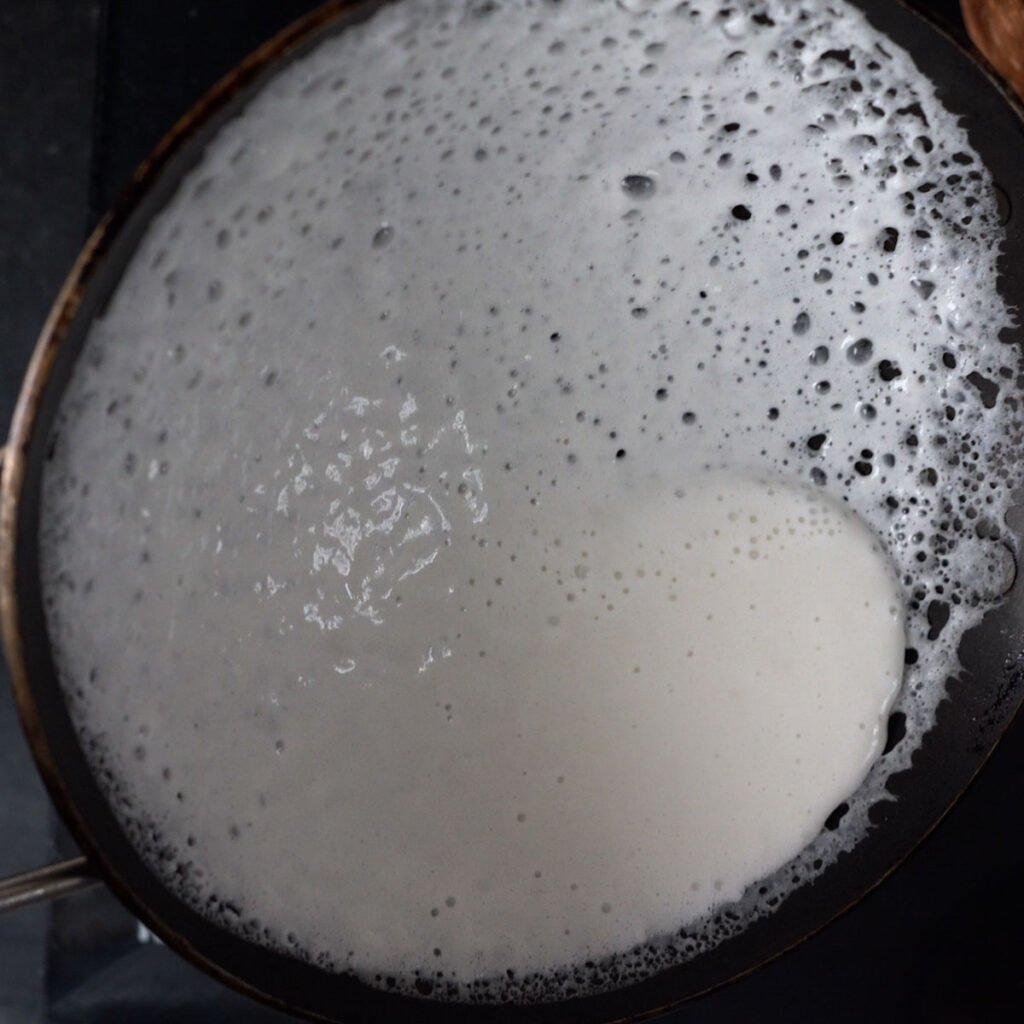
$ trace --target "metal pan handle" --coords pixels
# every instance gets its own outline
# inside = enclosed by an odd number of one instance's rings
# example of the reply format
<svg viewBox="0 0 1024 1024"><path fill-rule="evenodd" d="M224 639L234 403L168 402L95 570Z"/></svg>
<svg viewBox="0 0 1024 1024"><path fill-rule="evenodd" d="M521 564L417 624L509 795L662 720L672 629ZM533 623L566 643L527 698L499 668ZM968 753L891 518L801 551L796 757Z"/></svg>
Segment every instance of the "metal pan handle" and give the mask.
<svg viewBox="0 0 1024 1024"><path fill-rule="evenodd" d="M100 884L100 880L86 858L81 856L0 880L0 912L6 911L40 901L47 901ZM6 446L0 446L0 476L2 472Z"/></svg>
<svg viewBox="0 0 1024 1024"><path fill-rule="evenodd" d="M87 858L81 856L0 880L0 913L38 902L49 901L101 884Z"/></svg>

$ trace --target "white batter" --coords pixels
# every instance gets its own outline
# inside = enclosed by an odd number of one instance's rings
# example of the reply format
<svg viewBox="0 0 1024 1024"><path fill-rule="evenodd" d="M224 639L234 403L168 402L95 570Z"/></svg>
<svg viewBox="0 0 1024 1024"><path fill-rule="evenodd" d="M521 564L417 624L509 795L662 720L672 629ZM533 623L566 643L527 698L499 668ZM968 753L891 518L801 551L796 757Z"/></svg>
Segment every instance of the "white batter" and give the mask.
<svg viewBox="0 0 1024 1024"><path fill-rule="evenodd" d="M993 283L999 236L987 174L910 60L845 4L586 3L485 5L408 0L323 45L275 79L221 134L144 240L71 382L46 475L42 554L49 625L77 725L132 837L185 898L227 927L330 968L396 978L399 988L472 999L474 979L500 976L491 996L545 999L565 991L551 971L616 954L620 982L697 953L748 922L862 836L869 807L929 724L962 634L1000 594L1008 559L992 534L1010 500L1005 478L987 474L1015 422L1000 393L989 408L966 376L1005 377L997 332L1009 319ZM905 645L916 652L897 705L908 717L908 739L870 773L903 672ZM954 602L944 632L928 641L930 602ZM818 835L830 811L851 799L840 831ZM706 914L736 900L736 924ZM670 948L661 939L685 925L689 939ZM583 987L614 984L597 969Z"/></svg>

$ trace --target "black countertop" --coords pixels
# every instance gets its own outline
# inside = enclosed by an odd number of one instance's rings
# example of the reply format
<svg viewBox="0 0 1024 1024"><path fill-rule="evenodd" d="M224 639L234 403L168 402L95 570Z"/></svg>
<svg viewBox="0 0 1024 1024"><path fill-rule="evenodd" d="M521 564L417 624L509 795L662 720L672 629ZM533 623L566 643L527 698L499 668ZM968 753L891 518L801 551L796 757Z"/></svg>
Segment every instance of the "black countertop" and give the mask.
<svg viewBox="0 0 1024 1024"><path fill-rule="evenodd" d="M196 0L5 0L0 15L0 394L0 420L8 420L28 357L47 309L88 230L161 134L208 86L272 33L315 5L311 0ZM666 1020L685 1022L895 1021L984 1022L1018 1018L1024 989L1017 937L1024 914L1024 726L1017 724L950 816L893 877L813 940L735 984L688 1005ZM270 1021L286 1019L227 992L150 939L108 893L98 889L55 906L25 909L0 918L0 1024L40 1024L44 1022ZM10 696L0 681L0 875L26 869L74 849L55 820L17 725ZM922 3L962 36L955 0Z"/></svg>

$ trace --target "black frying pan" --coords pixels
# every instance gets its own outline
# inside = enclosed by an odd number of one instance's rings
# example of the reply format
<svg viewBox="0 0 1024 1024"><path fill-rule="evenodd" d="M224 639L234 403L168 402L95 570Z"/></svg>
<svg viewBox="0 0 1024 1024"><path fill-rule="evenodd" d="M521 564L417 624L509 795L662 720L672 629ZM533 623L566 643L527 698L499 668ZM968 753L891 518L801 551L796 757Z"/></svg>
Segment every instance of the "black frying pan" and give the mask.
<svg viewBox="0 0 1024 1024"><path fill-rule="evenodd" d="M474 1020L605 1021L649 1015L743 973L815 931L883 878L939 820L985 760L1024 698L1024 588L1014 586L1003 605L966 638L961 653L965 673L949 685L950 697L914 759L913 769L893 779L890 786L899 799L872 808L873 832L813 885L794 892L776 912L711 952L629 989L540 1007L463 1007L398 996L369 988L350 977L328 974L237 938L204 920L168 892L130 847L92 776L66 711L48 646L37 571L37 532L40 480L48 433L64 387L91 322L111 294L148 223L196 161L205 142L275 70L373 8L334 1L258 50L181 121L135 176L126 196L91 238L49 316L23 387L9 442L0 506L2 545L0 608L16 700L36 760L56 805L83 848L86 860L23 884L20 899L39 891L75 888L83 879L102 878L159 937L199 966L237 988L295 1013L330 1019ZM1024 204L1024 125L1016 108L978 65L907 9L888 0L857 0L877 25L912 53L920 67L939 85L943 102L964 118L973 143L1003 191L1009 218L1002 268L1004 295L1010 304L1024 309L1024 221L1011 215Z"/></svg>

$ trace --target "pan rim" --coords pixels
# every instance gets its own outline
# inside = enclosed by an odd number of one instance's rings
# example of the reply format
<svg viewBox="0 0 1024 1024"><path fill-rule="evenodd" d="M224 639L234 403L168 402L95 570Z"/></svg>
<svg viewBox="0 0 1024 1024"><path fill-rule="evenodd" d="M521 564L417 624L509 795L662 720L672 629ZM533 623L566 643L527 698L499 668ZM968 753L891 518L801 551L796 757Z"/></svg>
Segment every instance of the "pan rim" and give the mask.
<svg viewBox="0 0 1024 1024"><path fill-rule="evenodd" d="M168 945L199 968L235 990L284 1011L316 1020L334 1019L304 1008L297 1008L228 971L193 946L183 935L165 923L119 874L92 833L68 791L38 711L29 678L20 623L18 572L18 517L24 485L29 446L38 422L42 399L52 381L53 370L90 283L127 224L175 156L193 142L197 132L234 100L273 76L289 60L333 32L343 30L346 20L368 14L391 0L327 0L253 51L215 84L172 127L140 165L111 209L104 215L80 251L44 323L24 377L11 424L0 494L0 622L18 716L53 804L104 881L125 905ZM1008 720L975 769L944 810L895 862L851 902L832 913L797 940L740 972L660 1007L642 1010L626 1019L638 1020L664 1013L685 1001L744 976L810 938L883 881L911 855L958 802L1020 711ZM956 48L962 58L981 71L1024 125L1024 106L978 53L967 48L909 0L897 2Z"/></svg>

